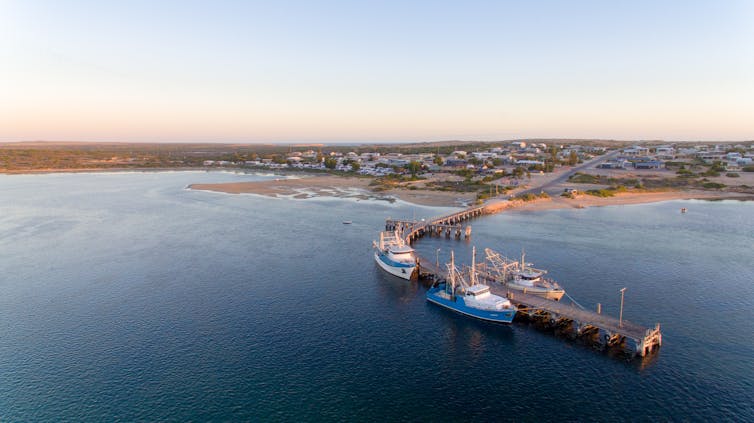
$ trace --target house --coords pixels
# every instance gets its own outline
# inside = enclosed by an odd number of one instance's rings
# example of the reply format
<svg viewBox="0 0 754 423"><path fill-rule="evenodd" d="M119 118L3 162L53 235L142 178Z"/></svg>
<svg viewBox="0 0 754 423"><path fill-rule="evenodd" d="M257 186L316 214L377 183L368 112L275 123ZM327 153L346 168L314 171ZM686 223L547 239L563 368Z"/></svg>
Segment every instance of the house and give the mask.
<svg viewBox="0 0 754 423"><path fill-rule="evenodd" d="M671 146L658 146L656 149L656 154L657 158L667 160L671 160L675 159L675 148Z"/></svg>
<svg viewBox="0 0 754 423"><path fill-rule="evenodd" d="M648 156L649 152L649 149L645 147L637 146L633 146L633 147L624 149L623 148L622 153L627 156L634 157L644 156Z"/></svg>
<svg viewBox="0 0 754 423"><path fill-rule="evenodd" d="M648 159L650 160L645 160L634 162L634 167L637 169L660 169L664 166L664 162L660 160L654 160Z"/></svg>
<svg viewBox="0 0 754 423"><path fill-rule="evenodd" d="M527 166L540 165L544 165L544 161L532 160L517 160L516 163L518 165Z"/></svg>
<svg viewBox="0 0 754 423"><path fill-rule="evenodd" d="M615 159L609 160L597 166L597 168L610 169L625 169L631 163L626 160L622 158Z"/></svg>
<svg viewBox="0 0 754 423"><path fill-rule="evenodd" d="M449 158L444 162L445 166L452 167L465 167L468 163L466 160L462 159L453 158Z"/></svg>

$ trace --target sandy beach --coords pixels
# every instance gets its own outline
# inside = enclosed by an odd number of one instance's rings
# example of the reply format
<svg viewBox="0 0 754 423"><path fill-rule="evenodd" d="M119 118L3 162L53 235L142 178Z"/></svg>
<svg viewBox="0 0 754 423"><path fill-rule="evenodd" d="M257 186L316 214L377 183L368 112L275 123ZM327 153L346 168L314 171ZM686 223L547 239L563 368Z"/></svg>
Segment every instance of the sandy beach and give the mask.
<svg viewBox="0 0 754 423"><path fill-rule="evenodd" d="M582 194L573 199L562 197L555 197L526 202L522 201L493 201L487 204L487 210L492 213L508 209L514 209L518 211L532 211L571 208L582 208L650 203L663 201L697 199L714 200L725 199L754 200L754 196L747 194L693 190L687 191L667 191L624 193L619 193L612 197L599 197Z"/></svg>
<svg viewBox="0 0 754 423"><path fill-rule="evenodd" d="M377 192L372 191L370 187L371 179L363 178L343 177L327 175L290 179L278 179L265 181L206 184L193 184L188 187L194 189L236 194L248 193L273 197L290 197L300 199L322 196L349 198L392 200L396 199L420 205L440 207L464 207L474 203L475 193L450 192L421 189L395 189ZM718 191L686 190L657 191L619 193L612 197L603 198L582 194L573 199L558 196L529 202L500 200L488 200L487 206L490 213L513 208L524 211L634 204L683 199L734 199L749 200L753 199L753 195Z"/></svg>

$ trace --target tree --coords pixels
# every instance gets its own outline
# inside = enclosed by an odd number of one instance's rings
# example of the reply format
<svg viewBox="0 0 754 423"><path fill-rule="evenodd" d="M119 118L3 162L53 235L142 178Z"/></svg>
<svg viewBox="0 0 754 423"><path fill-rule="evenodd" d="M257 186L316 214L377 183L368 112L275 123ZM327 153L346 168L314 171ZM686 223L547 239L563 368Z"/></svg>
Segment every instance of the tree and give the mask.
<svg viewBox="0 0 754 423"><path fill-rule="evenodd" d="M360 169L360 165L358 162L354 161L350 163L352 171L355 172L359 171Z"/></svg>
<svg viewBox="0 0 754 423"><path fill-rule="evenodd" d="M327 169L335 169L335 168L337 165L337 159L333 157L326 157L324 160L324 164Z"/></svg>
<svg viewBox="0 0 754 423"><path fill-rule="evenodd" d="M440 166L441 166L444 164L444 160L443 159L440 155L436 155L433 160L434 163Z"/></svg>
<svg viewBox="0 0 754 423"><path fill-rule="evenodd" d="M422 167L422 165L420 162L412 160L407 166L407 170L414 176L421 171Z"/></svg>
<svg viewBox="0 0 754 423"><path fill-rule="evenodd" d="M578 160L578 155L575 150L571 150L569 154L568 164L571 166L573 166L577 164L579 159Z"/></svg>

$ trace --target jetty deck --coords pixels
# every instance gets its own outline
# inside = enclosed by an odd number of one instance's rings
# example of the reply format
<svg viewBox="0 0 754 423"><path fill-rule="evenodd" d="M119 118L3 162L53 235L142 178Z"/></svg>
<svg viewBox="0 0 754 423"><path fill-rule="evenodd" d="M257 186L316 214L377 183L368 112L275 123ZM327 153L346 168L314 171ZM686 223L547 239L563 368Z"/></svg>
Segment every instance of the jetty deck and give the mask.
<svg viewBox="0 0 754 423"><path fill-rule="evenodd" d="M486 279L492 293L508 298L518 309L518 313L528 318L568 333L574 338L587 338L607 347L619 347L633 355L645 356L659 348L663 342L659 322L652 329L635 323L581 308L571 303L559 302L523 292L511 290L496 281L492 274L482 271L480 276ZM415 221L388 219L386 223L386 229L400 232L408 245L429 233L449 236L453 234L459 239L464 231L467 238L471 235L471 226L462 229L461 222L486 214L485 206L477 206L468 208L451 214L421 221ZM440 280L447 279L447 274L444 265L417 255L419 266L419 276Z"/></svg>

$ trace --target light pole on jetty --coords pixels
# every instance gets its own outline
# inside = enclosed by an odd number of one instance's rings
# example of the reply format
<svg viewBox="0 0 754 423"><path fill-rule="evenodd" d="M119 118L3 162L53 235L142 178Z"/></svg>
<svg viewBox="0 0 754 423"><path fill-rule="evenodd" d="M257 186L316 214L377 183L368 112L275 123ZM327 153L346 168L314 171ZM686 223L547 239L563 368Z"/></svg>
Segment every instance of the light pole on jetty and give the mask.
<svg viewBox="0 0 754 423"><path fill-rule="evenodd" d="M442 250L439 248L437 248L436 253L436 266L439 270L439 252Z"/></svg>
<svg viewBox="0 0 754 423"><path fill-rule="evenodd" d="M619 327L623 328L622 327L622 318L624 299L624 293L627 288L626 289L625 287L620 290L621 296L621 302L619 318Z"/></svg>

